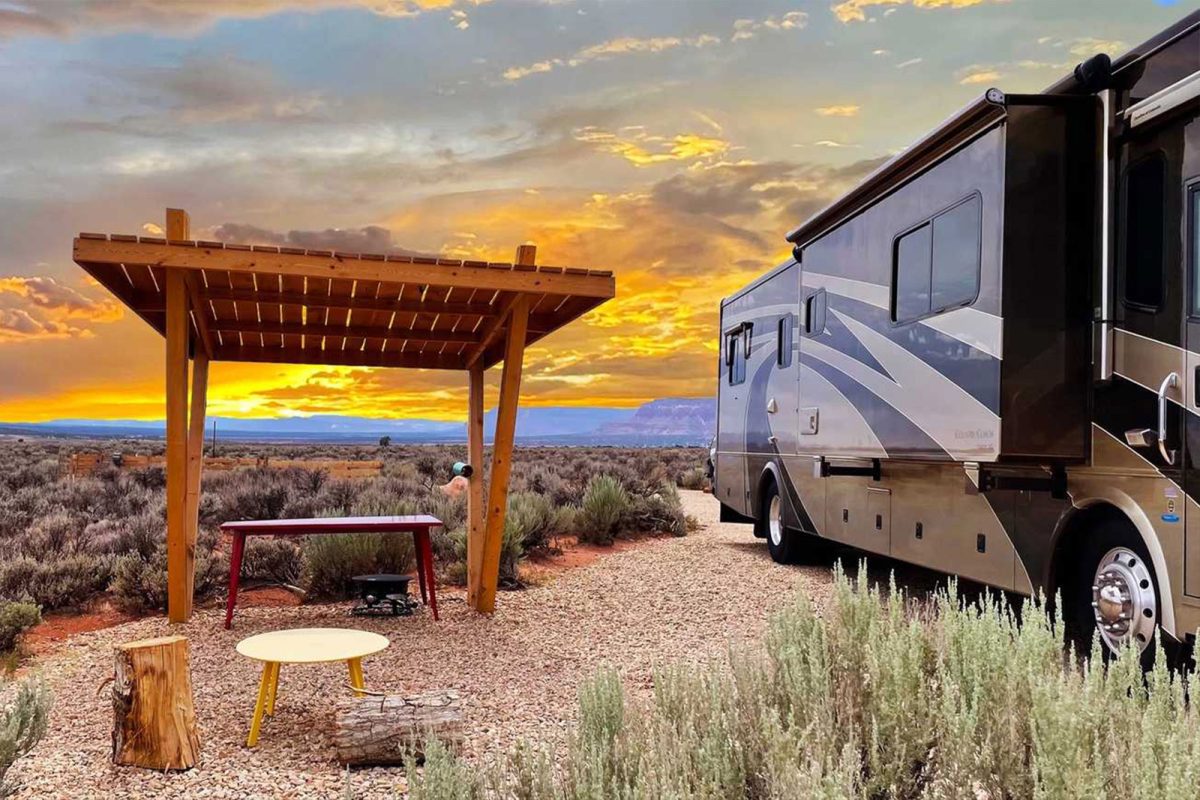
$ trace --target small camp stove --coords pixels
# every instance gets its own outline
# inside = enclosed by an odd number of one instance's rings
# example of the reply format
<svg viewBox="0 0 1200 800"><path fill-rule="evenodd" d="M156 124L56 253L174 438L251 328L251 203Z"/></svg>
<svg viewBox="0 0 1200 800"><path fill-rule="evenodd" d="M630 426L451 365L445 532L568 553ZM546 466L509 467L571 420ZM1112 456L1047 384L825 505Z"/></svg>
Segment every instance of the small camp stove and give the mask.
<svg viewBox="0 0 1200 800"><path fill-rule="evenodd" d="M357 587L361 603L351 610L351 614L355 616L411 615L418 605L408 594L408 585L412 576L396 574L357 575L351 579Z"/></svg>

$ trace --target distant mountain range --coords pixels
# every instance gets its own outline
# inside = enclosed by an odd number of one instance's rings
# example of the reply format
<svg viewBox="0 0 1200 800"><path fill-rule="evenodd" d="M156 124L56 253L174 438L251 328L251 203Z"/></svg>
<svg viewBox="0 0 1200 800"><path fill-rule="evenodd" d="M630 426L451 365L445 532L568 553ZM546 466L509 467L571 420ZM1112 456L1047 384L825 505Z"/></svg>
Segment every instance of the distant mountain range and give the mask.
<svg viewBox="0 0 1200 800"><path fill-rule="evenodd" d="M712 398L670 398L651 401L635 409L595 407L525 407L518 410L516 436L525 444L544 443L643 446L706 444L715 431L716 401ZM272 419L210 418L209 430L215 420L218 439L245 441L372 443L387 435L395 443L427 443L460 442L466 439L465 424L421 419L382 419L337 415L315 415ZM38 423L0 423L0 434L119 438L160 438L165 434L163 421L65 419ZM490 440L497 414L494 409L485 415L485 437Z"/></svg>

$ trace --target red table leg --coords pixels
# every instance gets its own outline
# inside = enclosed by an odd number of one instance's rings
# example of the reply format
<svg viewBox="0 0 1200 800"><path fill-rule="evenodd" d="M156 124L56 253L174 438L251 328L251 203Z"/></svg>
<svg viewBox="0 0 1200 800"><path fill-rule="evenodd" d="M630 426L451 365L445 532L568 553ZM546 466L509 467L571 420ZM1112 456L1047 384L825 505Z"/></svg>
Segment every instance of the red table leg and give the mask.
<svg viewBox="0 0 1200 800"><path fill-rule="evenodd" d="M420 594L422 599L422 603L428 605L427 582L426 577L424 551L424 545L421 531L417 530L413 531L414 550L414 554Z"/></svg>
<svg viewBox="0 0 1200 800"><path fill-rule="evenodd" d="M427 587L428 597L426 601L429 606L435 621L439 620L437 604L433 557L430 533L428 528L414 534L418 542L418 556L421 562L419 573L423 573L422 588L423 601L425 600Z"/></svg>
<svg viewBox="0 0 1200 800"><path fill-rule="evenodd" d="M233 613L235 607L245 540L245 534L239 533L233 533L232 543L226 612L224 627L230 630Z"/></svg>

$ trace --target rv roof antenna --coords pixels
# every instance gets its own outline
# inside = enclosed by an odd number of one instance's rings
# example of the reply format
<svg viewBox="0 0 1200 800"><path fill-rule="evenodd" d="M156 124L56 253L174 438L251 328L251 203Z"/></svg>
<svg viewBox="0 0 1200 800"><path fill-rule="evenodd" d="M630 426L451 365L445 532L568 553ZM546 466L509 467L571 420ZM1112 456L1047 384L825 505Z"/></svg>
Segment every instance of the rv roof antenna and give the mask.
<svg viewBox="0 0 1200 800"><path fill-rule="evenodd" d="M1074 76L1084 93L1091 94L1099 92L1109 88L1112 82L1112 66L1110 57L1102 52L1077 65L1074 70Z"/></svg>

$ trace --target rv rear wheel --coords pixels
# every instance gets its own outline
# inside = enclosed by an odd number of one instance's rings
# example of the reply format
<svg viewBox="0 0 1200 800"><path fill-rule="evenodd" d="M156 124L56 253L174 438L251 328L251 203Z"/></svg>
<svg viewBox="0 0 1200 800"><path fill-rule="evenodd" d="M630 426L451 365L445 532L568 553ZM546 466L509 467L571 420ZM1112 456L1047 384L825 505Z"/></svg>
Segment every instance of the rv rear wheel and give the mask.
<svg viewBox="0 0 1200 800"><path fill-rule="evenodd" d="M779 563L793 563L799 554L799 533L786 527L784 523L782 507L782 500L775 482L771 481L764 490L761 517L757 524L760 533L766 538L769 552L773 560Z"/></svg>
<svg viewBox="0 0 1200 800"><path fill-rule="evenodd" d="M1106 657L1110 657L1131 646L1142 653L1142 661L1148 666L1154 659L1154 648L1150 647L1159 621L1160 602L1157 583L1148 551L1138 535L1129 525L1117 520L1105 520L1087 534L1082 544L1076 572L1067 602L1068 623L1074 630L1077 645L1082 649L1091 647L1094 635L1098 635Z"/></svg>

